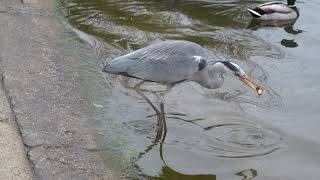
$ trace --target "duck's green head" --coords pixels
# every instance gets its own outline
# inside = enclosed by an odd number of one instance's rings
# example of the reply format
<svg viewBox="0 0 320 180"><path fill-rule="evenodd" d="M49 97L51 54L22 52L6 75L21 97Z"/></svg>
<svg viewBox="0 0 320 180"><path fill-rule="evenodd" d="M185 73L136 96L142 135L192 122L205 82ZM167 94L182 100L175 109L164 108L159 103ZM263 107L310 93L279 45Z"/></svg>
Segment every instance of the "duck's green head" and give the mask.
<svg viewBox="0 0 320 180"><path fill-rule="evenodd" d="M295 1L297 0L287 0L288 7L289 6L294 6L295 5Z"/></svg>

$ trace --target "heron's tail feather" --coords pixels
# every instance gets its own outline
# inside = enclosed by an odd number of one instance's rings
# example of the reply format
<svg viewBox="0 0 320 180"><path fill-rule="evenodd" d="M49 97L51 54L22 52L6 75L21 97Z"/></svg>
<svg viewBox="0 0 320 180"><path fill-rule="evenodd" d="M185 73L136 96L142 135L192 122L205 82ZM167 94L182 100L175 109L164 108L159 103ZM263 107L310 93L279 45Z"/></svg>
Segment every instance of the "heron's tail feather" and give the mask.
<svg viewBox="0 0 320 180"><path fill-rule="evenodd" d="M115 59L108 64L104 66L102 71L107 73L114 74L121 74L126 73L130 74L132 73L132 69L136 69L137 65L137 62L129 59L127 58L121 57L119 57Z"/></svg>
<svg viewBox="0 0 320 180"><path fill-rule="evenodd" d="M112 73L113 72L110 66L110 64L108 64L104 66L102 70L102 72L108 73Z"/></svg>

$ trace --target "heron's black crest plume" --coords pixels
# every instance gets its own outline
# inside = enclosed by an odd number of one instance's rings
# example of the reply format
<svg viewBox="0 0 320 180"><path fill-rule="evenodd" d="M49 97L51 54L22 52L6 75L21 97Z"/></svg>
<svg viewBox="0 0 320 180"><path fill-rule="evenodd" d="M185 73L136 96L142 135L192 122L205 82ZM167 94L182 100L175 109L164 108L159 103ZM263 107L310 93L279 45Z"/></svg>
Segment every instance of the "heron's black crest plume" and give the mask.
<svg viewBox="0 0 320 180"><path fill-rule="evenodd" d="M235 72L238 72L239 70L232 62L228 61L218 61L218 62L222 63L231 70Z"/></svg>

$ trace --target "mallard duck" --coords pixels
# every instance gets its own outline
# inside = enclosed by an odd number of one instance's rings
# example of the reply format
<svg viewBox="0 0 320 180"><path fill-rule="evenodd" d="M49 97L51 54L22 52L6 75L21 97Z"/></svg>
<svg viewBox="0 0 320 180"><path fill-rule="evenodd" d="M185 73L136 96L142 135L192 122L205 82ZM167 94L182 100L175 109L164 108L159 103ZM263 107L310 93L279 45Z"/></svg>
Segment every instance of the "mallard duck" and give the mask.
<svg viewBox="0 0 320 180"><path fill-rule="evenodd" d="M287 0L287 5L284 4L279 2L271 2L263 4L260 5L253 9L248 9L248 10L253 17L260 20L274 20L285 21L297 19L299 16L299 12L295 4L295 0Z"/></svg>

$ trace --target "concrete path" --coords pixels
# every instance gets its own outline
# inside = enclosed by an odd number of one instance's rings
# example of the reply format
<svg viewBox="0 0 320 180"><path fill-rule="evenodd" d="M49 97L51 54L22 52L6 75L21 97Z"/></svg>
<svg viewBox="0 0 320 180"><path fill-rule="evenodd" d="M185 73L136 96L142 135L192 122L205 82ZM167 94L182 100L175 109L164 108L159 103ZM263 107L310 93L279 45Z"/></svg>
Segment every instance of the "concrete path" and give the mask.
<svg viewBox="0 0 320 180"><path fill-rule="evenodd" d="M111 173L104 165L98 154L90 150L96 147L94 134L88 125L88 117L82 112L85 108L85 97L80 93L81 83L78 66L80 66L75 53L66 52L65 48L71 48L66 45L64 34L65 29L56 19L50 8L54 2L49 0L28 0L23 4L21 0L0 0L0 69L3 79L2 83L4 91L0 95L1 114L0 131L0 142L1 156L0 179L19 179L30 179L31 175L18 132L15 127L14 119L20 131L34 179L114 179ZM5 103L8 98L12 109Z"/></svg>

